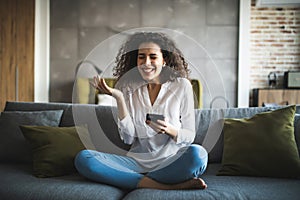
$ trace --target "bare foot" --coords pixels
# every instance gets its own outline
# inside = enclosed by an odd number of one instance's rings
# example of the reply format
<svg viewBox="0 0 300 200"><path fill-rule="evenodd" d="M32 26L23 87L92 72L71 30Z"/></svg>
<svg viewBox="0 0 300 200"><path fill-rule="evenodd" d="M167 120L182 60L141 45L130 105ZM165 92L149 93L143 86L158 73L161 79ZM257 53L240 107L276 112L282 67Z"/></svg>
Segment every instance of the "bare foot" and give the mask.
<svg viewBox="0 0 300 200"><path fill-rule="evenodd" d="M143 177L139 183L138 186L138 188L149 188L167 190L180 190L199 189L206 189L207 187L206 183L200 178L194 178L181 183L175 184L163 184L153 180L147 177Z"/></svg>
<svg viewBox="0 0 300 200"><path fill-rule="evenodd" d="M206 189L207 187L207 186L203 179L199 178L195 178L191 179L178 185L182 187L181 189Z"/></svg>

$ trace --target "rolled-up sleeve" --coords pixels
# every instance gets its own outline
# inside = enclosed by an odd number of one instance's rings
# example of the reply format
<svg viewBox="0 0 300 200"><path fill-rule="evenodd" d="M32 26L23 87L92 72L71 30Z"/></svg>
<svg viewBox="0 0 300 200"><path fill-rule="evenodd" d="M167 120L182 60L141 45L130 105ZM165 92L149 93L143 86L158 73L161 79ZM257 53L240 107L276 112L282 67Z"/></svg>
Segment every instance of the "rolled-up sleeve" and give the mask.
<svg viewBox="0 0 300 200"><path fill-rule="evenodd" d="M195 123L194 102L194 96L192 87L191 83L187 80L184 82L186 83L183 90L183 94L181 103L180 108L181 124L182 124L180 129L178 130L178 134L176 138L176 143L179 144L186 144L186 145L190 144L194 141L195 137Z"/></svg>
<svg viewBox="0 0 300 200"><path fill-rule="evenodd" d="M120 136L124 143L128 144L132 144L134 140L135 136L135 128L131 117L129 116L131 115L127 115L124 119L120 120L119 118L118 120L118 124L119 132Z"/></svg>

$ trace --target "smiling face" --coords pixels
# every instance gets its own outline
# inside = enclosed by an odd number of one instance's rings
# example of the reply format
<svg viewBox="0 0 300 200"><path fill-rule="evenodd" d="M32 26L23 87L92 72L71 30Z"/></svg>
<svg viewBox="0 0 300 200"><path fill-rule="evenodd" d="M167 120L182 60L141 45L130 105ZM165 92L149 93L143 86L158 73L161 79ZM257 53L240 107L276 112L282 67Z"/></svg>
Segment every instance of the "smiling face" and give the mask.
<svg viewBox="0 0 300 200"><path fill-rule="evenodd" d="M142 43L139 47L137 61L138 69L143 79L147 81L148 82L156 83L160 83L160 81L159 77L162 70L164 61L160 46L154 43L150 42L151 43Z"/></svg>

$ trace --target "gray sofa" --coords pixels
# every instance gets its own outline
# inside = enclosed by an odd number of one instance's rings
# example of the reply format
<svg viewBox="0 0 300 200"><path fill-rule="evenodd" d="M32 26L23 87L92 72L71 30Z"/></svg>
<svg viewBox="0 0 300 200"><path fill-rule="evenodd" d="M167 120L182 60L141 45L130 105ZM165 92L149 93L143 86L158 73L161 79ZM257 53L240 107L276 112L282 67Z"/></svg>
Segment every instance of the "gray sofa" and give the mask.
<svg viewBox="0 0 300 200"><path fill-rule="evenodd" d="M149 189L138 189L131 191L124 190L111 186L90 181L81 176L77 173L63 176L47 178L38 178L32 175L32 163L25 161L23 162L19 159L26 157L22 152L18 152L17 162L13 156L6 159L2 159L0 165L0 200L6 200L21 199L42 200L46 199L65 200L71 199L78 200L83 199L87 200L108 199L130 199L143 200L152 199L156 200L163 199L231 199L283 199L288 200L300 198L300 179L294 179L258 177L236 176L218 176L216 175L221 166L223 144L222 134L209 154L209 162L207 170L202 178L206 181L208 188L205 190L176 190L168 191ZM64 110L58 126L74 126L76 120L76 116L84 116L80 119L86 119L85 115L90 116L95 114L103 131L112 142L122 149L127 149L128 147L122 143L118 136L118 130L115 123L114 108L94 105L86 105L59 103L37 103L15 102L7 102L4 112L11 111L37 111ZM204 141L209 128L213 125L212 120L224 117L233 118L239 118L250 117L258 113L269 110L271 108L260 107L252 108L205 109L199 110L195 110L197 129L197 135L194 143L202 144ZM300 123L295 124L296 141L299 149L300 139ZM0 138L9 137L4 135L3 127L0 127ZM1 146L6 146L1 139ZM0 152L2 155L9 152ZM1 147L0 151L5 151ZM77 114L73 115L75 111Z"/></svg>

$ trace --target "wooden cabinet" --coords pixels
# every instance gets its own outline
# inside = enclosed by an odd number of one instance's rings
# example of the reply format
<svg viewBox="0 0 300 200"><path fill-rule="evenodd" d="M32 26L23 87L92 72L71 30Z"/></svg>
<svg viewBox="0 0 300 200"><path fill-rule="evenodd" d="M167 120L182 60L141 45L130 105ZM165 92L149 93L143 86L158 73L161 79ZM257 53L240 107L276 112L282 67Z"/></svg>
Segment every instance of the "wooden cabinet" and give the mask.
<svg viewBox="0 0 300 200"><path fill-rule="evenodd" d="M35 4L35 0L0 0L0 111L3 110L6 101L34 101L34 26Z"/></svg>
<svg viewBox="0 0 300 200"><path fill-rule="evenodd" d="M253 106L262 106L266 104L274 104L283 105L296 104L300 104L300 89L253 89Z"/></svg>

